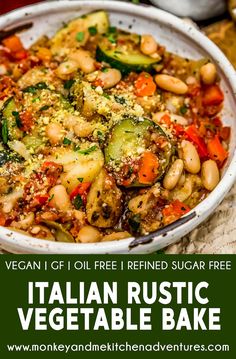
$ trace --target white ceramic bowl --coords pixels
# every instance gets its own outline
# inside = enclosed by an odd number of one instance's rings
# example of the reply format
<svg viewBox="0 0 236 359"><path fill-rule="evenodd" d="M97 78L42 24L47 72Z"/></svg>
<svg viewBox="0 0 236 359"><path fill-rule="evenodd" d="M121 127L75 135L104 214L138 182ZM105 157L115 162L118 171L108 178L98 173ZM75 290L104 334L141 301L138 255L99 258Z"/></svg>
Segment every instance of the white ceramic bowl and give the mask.
<svg viewBox="0 0 236 359"><path fill-rule="evenodd" d="M222 179L214 191L202 202L190 212L188 219L180 219L186 223L176 225L176 223L166 230L166 228L147 236L140 241L142 244L131 246L134 239L126 239L118 241L86 244L72 244L46 241L30 237L14 232L2 227L0 229L0 242L2 247L15 253L51 253L84 254L121 253L149 253L160 249L174 242L192 230L209 216L220 203L235 181L236 175L236 162L235 143L236 123L234 114L236 114L236 72L222 53L214 44L195 28L170 14L149 6L136 6L128 3L108 1L61 1L55 2L42 3L17 10L0 17L0 29L6 28L30 21L34 23L34 27L20 35L25 45L29 45L43 34L51 35L65 22L72 18L97 9L105 9L109 12L112 24L139 33L152 33L160 43L166 45L168 50L175 52L186 57L197 58L204 56L211 58L216 63L225 95L225 107L223 113L224 122L232 127L232 137L228 162L225 167Z"/></svg>

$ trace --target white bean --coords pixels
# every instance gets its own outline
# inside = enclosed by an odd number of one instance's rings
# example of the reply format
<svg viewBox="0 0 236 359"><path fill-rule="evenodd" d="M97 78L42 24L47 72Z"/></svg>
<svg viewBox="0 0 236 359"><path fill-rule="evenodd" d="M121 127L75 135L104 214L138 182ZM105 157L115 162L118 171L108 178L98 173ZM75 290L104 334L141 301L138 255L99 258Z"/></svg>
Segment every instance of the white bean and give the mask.
<svg viewBox="0 0 236 359"><path fill-rule="evenodd" d="M92 133L94 129L94 125L90 123L84 121L84 122L81 121L76 124L73 129L75 133L78 137L87 137Z"/></svg>
<svg viewBox="0 0 236 359"><path fill-rule="evenodd" d="M87 225L83 227L80 230L76 239L75 238L76 242L89 243L98 242L101 238L102 236L100 232L95 228L91 226Z"/></svg>
<svg viewBox="0 0 236 359"><path fill-rule="evenodd" d="M214 83L216 79L217 73L217 71L215 65L211 63L208 63L204 65L200 68L200 74L202 82L207 85L210 85Z"/></svg>
<svg viewBox="0 0 236 359"><path fill-rule="evenodd" d="M71 204L69 196L67 193L66 188L62 185L55 185L49 192L50 198L51 198L50 202L50 206L54 207L59 210L64 211L66 211L71 208Z"/></svg>
<svg viewBox="0 0 236 359"><path fill-rule="evenodd" d="M78 68L79 67L77 62L73 60L69 60L64 62L59 65L56 71L57 76L62 79L67 79L69 75L73 74Z"/></svg>
<svg viewBox="0 0 236 359"><path fill-rule="evenodd" d="M86 74L95 71L95 60L94 60L89 52L81 49L79 50L78 50L74 53L70 55L70 60L71 60L75 61L80 69Z"/></svg>
<svg viewBox="0 0 236 359"><path fill-rule="evenodd" d="M56 145L61 142L63 137L64 137L64 133L63 129L61 125L56 123L51 123L49 124L48 124L45 130L46 136L47 136L49 140L52 145Z"/></svg>
<svg viewBox="0 0 236 359"><path fill-rule="evenodd" d="M119 70L112 68L107 68L105 72L101 71L98 71L98 74L96 78L97 80L101 80L101 85L103 89L108 89L113 87L118 83L119 83L122 77L121 73Z"/></svg>
<svg viewBox="0 0 236 359"><path fill-rule="evenodd" d="M142 53L146 55L150 55L156 52L157 50L157 43L153 36L151 35L142 35L141 40L140 49Z"/></svg>
<svg viewBox="0 0 236 359"><path fill-rule="evenodd" d="M155 76L155 80L158 86L163 89L170 92L181 95L186 93L188 90L188 86L181 80L175 77L169 75L163 74L159 74Z"/></svg>
<svg viewBox="0 0 236 359"><path fill-rule="evenodd" d="M178 183L183 171L184 165L183 160L179 159L176 159L169 169L164 178L163 183L164 188L168 190L172 190L177 184Z"/></svg>
<svg viewBox="0 0 236 359"><path fill-rule="evenodd" d="M215 161L211 160L206 160L202 165L201 176L203 185L208 191L212 191L217 185L219 183L220 177L219 171L217 165Z"/></svg>
<svg viewBox="0 0 236 359"><path fill-rule="evenodd" d="M197 174L200 170L201 166L200 159L197 151L195 147L191 142L184 140L181 143L182 159L183 157L184 164L184 168L189 172L193 174Z"/></svg>

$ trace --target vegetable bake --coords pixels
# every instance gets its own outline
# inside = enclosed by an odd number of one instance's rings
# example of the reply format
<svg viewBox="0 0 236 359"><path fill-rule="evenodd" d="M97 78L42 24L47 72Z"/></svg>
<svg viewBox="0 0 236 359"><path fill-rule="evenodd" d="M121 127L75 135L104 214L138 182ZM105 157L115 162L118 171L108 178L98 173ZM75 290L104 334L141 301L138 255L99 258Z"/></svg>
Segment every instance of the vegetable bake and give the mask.
<svg viewBox="0 0 236 359"><path fill-rule="evenodd" d="M110 25L108 14L104 11L97 11L72 20L62 28L50 39L45 35L26 50L19 37L14 34L1 38L0 50L0 225L40 238L55 241L82 243L117 240L148 234L176 220L196 206L215 188L220 180L220 173L228 156L228 145L230 138L230 128L222 124L220 113L223 106L224 96L220 86L216 66L207 59L190 60L171 53L150 34L133 34Z"/></svg>

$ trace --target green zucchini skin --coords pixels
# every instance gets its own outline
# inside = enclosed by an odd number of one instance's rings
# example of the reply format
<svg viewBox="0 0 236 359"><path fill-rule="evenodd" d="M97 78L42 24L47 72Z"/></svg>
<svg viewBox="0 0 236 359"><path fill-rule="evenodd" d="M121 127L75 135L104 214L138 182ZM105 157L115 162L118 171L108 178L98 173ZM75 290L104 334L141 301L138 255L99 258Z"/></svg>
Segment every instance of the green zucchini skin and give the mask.
<svg viewBox="0 0 236 359"><path fill-rule="evenodd" d="M131 71L139 73L145 71L145 72L154 73L155 71L153 67L153 65L157 64L159 61L154 61L150 64L141 63L139 64L131 64L126 63L119 59L114 57L107 54L105 50L103 50L99 45L96 50L96 60L99 62L104 62L110 64L110 66L119 70L120 70L123 76L128 75Z"/></svg>
<svg viewBox="0 0 236 359"><path fill-rule="evenodd" d="M124 165L130 165L132 169L132 161L139 160L142 153L149 150L146 140L150 137L150 130L157 134L168 142L168 145L162 150L155 153L160 161L161 165L160 170L155 180L155 182L163 175L169 163L172 152L172 146L167 136L160 126L159 126L149 119L144 118L133 118L129 119L125 119L115 125L110 133L107 145L105 149L105 160L107 167L113 174L119 185L121 172ZM142 187L149 186L149 184L140 184L136 178L131 184L127 185L127 187Z"/></svg>

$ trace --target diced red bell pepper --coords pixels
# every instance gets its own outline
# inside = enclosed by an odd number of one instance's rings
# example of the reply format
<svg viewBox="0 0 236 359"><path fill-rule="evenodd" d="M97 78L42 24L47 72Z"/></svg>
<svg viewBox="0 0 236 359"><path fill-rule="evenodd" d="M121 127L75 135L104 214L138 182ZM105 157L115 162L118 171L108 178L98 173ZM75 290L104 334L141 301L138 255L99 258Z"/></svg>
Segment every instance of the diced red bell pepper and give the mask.
<svg viewBox="0 0 236 359"><path fill-rule="evenodd" d="M91 185L91 182L83 182L79 184L78 185L71 193L70 196L70 200L72 200L78 195L80 195L82 197L83 201L86 201L87 191Z"/></svg>
<svg viewBox="0 0 236 359"><path fill-rule="evenodd" d="M227 141L230 137L231 132L231 128L226 126L224 127L222 127L219 132L219 135L222 140Z"/></svg>
<svg viewBox="0 0 236 359"><path fill-rule="evenodd" d="M223 93L218 85L210 85L205 88L203 92L203 101L202 101L204 106L210 106L219 105L223 102L224 98L224 94Z"/></svg>
<svg viewBox="0 0 236 359"><path fill-rule="evenodd" d="M175 200L162 210L162 213L164 217L164 223L167 224L172 222L176 220L182 216L190 211L190 209L187 205L182 202L178 200Z"/></svg>
<svg viewBox="0 0 236 359"><path fill-rule="evenodd" d="M207 146L210 158L213 160L217 161L220 167L221 167L228 156L228 152L225 150L220 141L218 135L215 136L215 137L208 142Z"/></svg>
<svg viewBox="0 0 236 359"><path fill-rule="evenodd" d="M37 195L35 196L35 200L41 205L43 205L48 201L49 197L49 195L47 194L43 195Z"/></svg>
<svg viewBox="0 0 236 359"><path fill-rule="evenodd" d="M200 137L199 132L196 126L194 125L190 125L185 131L186 134L189 140L193 142L197 147L197 148L200 158L204 158L208 157L208 152L207 147L203 139L203 138Z"/></svg>

